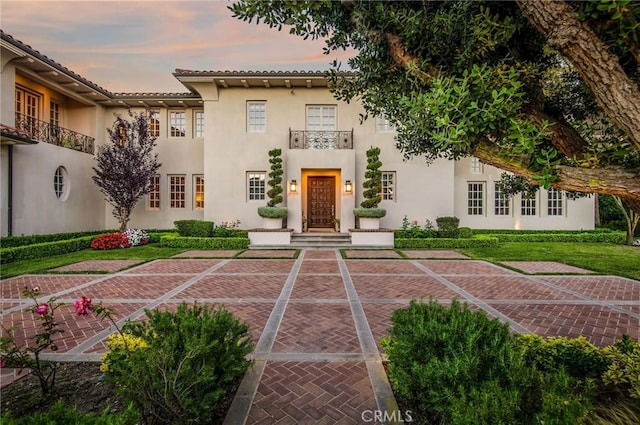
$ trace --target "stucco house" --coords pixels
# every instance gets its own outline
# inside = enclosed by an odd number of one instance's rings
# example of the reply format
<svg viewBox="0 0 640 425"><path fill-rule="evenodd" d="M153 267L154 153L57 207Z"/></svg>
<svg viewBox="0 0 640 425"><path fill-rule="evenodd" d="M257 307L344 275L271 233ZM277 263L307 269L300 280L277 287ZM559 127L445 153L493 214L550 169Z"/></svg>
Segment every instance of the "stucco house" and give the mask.
<svg viewBox="0 0 640 425"><path fill-rule="evenodd" d="M138 228L172 228L176 219L206 219L217 223L239 221L245 230L262 226L256 209L265 204L269 149L281 148L284 170L284 206L288 207L287 227L298 233L312 229L333 230L339 221L339 231L345 233L356 225L353 210L361 201L367 149L371 146L380 146L383 176L382 207L388 210L380 225L386 228L400 228L403 217L423 223L441 216L458 216L461 226L476 228L540 229L592 229L594 225L594 198L569 199L561 192L540 190L533 199L503 197L495 184L502 172L471 157L459 161L439 160L428 166L421 157L406 161L395 147L394 130L383 117L359 122L363 107L356 102L346 103L333 99L323 72L295 72L200 71L177 69L173 75L185 86L185 93L113 93L77 74L20 41L1 32L1 107L0 111L1 167L0 227L2 236L117 228L111 209L91 179L96 147L107 141L106 128L112 125L114 113L147 109L155 112L150 126L157 138L157 149L162 166L154 179L154 190L138 203L129 225Z"/></svg>

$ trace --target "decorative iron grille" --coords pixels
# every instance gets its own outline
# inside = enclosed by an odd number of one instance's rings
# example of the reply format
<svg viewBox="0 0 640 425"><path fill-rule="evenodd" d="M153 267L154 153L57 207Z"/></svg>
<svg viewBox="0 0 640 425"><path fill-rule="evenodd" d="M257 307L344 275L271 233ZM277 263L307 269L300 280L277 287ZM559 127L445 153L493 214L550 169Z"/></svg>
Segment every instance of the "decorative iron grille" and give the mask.
<svg viewBox="0 0 640 425"><path fill-rule="evenodd" d="M57 126L16 112L16 128L28 132L33 139L40 141L94 155L94 145L95 139L91 137L74 131L69 129Z"/></svg>
<svg viewBox="0 0 640 425"><path fill-rule="evenodd" d="M353 130L347 131L312 131L290 130L290 138L289 149L353 149Z"/></svg>

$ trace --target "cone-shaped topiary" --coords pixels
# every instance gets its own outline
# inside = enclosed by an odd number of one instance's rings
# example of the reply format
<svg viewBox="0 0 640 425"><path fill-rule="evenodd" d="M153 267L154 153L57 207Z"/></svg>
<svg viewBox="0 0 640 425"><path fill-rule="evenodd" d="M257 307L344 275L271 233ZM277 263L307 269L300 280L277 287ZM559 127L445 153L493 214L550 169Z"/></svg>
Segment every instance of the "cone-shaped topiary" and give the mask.
<svg viewBox="0 0 640 425"><path fill-rule="evenodd" d="M366 151L367 159L367 169L364 175L366 179L363 183L363 197L365 198L360 204L362 208L370 209L371 208L377 208L381 200L382 183L381 181L382 173L379 168L383 165L379 159L380 148L376 147L371 147Z"/></svg>
<svg viewBox="0 0 640 425"><path fill-rule="evenodd" d="M269 199L267 206L274 207L283 202L283 189L281 184L282 182L283 169L282 168L281 149L277 148L269 151L268 153L270 157L269 161L271 165L271 170L268 175L270 179L268 182L270 189L266 192Z"/></svg>

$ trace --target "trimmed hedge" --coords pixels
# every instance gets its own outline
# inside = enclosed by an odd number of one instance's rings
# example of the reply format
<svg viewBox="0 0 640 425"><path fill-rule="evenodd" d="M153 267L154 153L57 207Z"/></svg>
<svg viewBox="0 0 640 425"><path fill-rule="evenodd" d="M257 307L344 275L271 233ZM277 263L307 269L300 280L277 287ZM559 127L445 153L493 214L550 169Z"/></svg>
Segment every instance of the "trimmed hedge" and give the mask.
<svg viewBox="0 0 640 425"><path fill-rule="evenodd" d="M486 234L496 235L499 234L562 234L605 233L611 233L616 231L606 228L599 228L594 230L582 230L584 229L576 230L536 230L526 229L522 230L510 229L473 229L473 235Z"/></svg>
<svg viewBox="0 0 640 425"><path fill-rule="evenodd" d="M626 240L626 236L624 232L592 232L590 233L545 233L505 234L487 234L481 236L488 236L497 238L501 242L571 242L594 243L601 243L624 244Z"/></svg>
<svg viewBox="0 0 640 425"><path fill-rule="evenodd" d="M22 236L9 236L0 238L0 244L1 248L6 248L30 245L37 244L81 238L82 237L100 235L100 234L117 232L117 230L99 230L95 231L74 232L66 233L44 234Z"/></svg>
<svg viewBox="0 0 640 425"><path fill-rule="evenodd" d="M8 248L4 248L0 249L0 264L5 264L13 262L38 258L49 257L68 253L90 248L94 236L86 236L78 238L52 242L48 242Z"/></svg>
<svg viewBox="0 0 640 425"><path fill-rule="evenodd" d="M386 214L386 210L382 208L354 208L353 213L356 217L369 218L383 218Z"/></svg>
<svg viewBox="0 0 640 425"><path fill-rule="evenodd" d="M288 213L288 209L286 207L266 206L258 207L258 216L265 218L274 218L274 219L287 217Z"/></svg>
<svg viewBox="0 0 640 425"><path fill-rule="evenodd" d="M224 250L247 249L250 242L248 238L219 238L197 237L187 237L168 235L160 237L160 245L164 247L196 249L205 250Z"/></svg>
<svg viewBox="0 0 640 425"><path fill-rule="evenodd" d="M479 235L472 238L467 238L463 239L457 238L427 238L405 239L401 238L395 239L395 248L406 249L449 249L474 248L495 247L499 245L499 241L496 237L485 235Z"/></svg>
<svg viewBox="0 0 640 425"><path fill-rule="evenodd" d="M173 222L174 223L180 236L187 237L209 237L213 234L214 223L210 221L198 220L178 220Z"/></svg>

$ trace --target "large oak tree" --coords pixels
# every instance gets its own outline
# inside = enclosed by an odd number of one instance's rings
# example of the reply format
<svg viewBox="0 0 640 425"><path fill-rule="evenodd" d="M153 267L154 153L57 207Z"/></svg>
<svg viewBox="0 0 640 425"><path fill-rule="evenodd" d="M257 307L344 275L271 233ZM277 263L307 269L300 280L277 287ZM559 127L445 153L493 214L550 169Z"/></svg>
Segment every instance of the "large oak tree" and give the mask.
<svg viewBox="0 0 640 425"><path fill-rule="evenodd" d="M398 129L397 146L407 157L422 155L429 161L439 158L455 159L472 155L486 163L520 176L530 184L570 191L617 195L636 211L640 212L640 1L591 0L580 2L525 0L506 2L466 0L454 1L287 1L241 0L230 6L236 17L249 22L254 21L278 28L289 27L291 33L310 38L327 38L327 52L336 49L354 49L354 56L347 61L351 70L344 72L336 62L330 74L335 97L344 100L360 99L368 115L386 115Z"/></svg>

